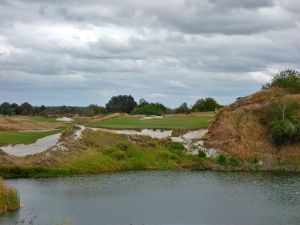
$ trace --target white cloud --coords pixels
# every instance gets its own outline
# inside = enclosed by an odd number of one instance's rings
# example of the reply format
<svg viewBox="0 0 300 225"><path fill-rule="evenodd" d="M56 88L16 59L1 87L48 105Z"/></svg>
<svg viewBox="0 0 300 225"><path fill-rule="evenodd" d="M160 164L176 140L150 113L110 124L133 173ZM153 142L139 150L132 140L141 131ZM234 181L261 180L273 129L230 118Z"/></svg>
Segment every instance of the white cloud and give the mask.
<svg viewBox="0 0 300 225"><path fill-rule="evenodd" d="M213 96L223 103L228 103L238 96L247 95L260 88L262 84L270 80L272 74L281 70L289 68L300 69L300 18L298 14L299 0L245 0L241 1L227 0L176 0L171 2L154 0L107 0L67 1L63 2L53 1L41 1L1 0L0 5L0 78L2 98L18 102L23 101L25 96L35 104L60 103L87 104L91 103L104 104L111 95L122 94L131 94L138 98L148 98L152 101L161 101L170 106L177 106L183 102L188 101L190 105L194 99ZM52 96L45 96L45 92L51 92ZM35 94L28 95L28 90Z"/></svg>

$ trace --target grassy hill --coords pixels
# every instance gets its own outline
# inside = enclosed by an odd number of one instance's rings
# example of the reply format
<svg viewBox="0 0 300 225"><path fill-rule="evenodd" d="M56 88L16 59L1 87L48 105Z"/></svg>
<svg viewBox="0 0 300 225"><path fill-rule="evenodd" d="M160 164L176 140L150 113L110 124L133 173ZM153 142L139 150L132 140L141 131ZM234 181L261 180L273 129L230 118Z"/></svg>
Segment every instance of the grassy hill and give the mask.
<svg viewBox="0 0 300 225"><path fill-rule="evenodd" d="M274 136L269 126L273 121L269 122L273 116L272 112L276 104L282 106L282 112L287 111L284 108L286 104L291 102L295 104L300 103L300 94L294 94L285 89L279 88L271 88L256 93L247 97L238 99L236 102L221 110L217 115L215 120L210 127L209 131L205 137L205 146L222 150L225 154L234 155L250 163L256 163L258 167L266 169L300 170L300 142L295 140L290 137L291 141L285 141L281 144L276 143ZM288 140L290 134L297 128L291 125L281 132L279 135L286 134ZM295 108L294 112L290 117L295 118L299 118L299 109ZM279 114L279 120L281 120L281 114Z"/></svg>

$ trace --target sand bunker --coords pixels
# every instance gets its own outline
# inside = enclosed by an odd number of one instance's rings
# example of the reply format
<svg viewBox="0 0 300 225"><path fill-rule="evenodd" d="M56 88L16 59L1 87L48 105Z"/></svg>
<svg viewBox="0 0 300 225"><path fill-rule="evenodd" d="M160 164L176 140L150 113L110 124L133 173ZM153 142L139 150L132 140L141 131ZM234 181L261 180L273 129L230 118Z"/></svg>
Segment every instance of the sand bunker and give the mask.
<svg viewBox="0 0 300 225"><path fill-rule="evenodd" d="M156 119L163 119L163 116L158 116L152 115L154 116L146 116L142 117L143 120L147 120Z"/></svg>
<svg viewBox="0 0 300 225"><path fill-rule="evenodd" d="M65 117L61 117L63 118L58 118L55 120L62 122L66 122L66 123L75 121L71 118Z"/></svg>
<svg viewBox="0 0 300 225"><path fill-rule="evenodd" d="M22 144L20 144L12 146L11 145L7 146L1 147L2 150L8 154L16 156L22 157L39 153L45 151L51 147L55 146L60 138L61 134L59 133L57 134L51 135L37 140L35 143L26 145Z"/></svg>
<svg viewBox="0 0 300 225"><path fill-rule="evenodd" d="M114 130L102 128L93 128L93 130L99 130L103 131L108 132L119 134L132 135L138 135L149 136L153 138L163 139L164 138L171 137L172 133L172 130L162 131L160 130L144 129L140 131L132 130Z"/></svg>

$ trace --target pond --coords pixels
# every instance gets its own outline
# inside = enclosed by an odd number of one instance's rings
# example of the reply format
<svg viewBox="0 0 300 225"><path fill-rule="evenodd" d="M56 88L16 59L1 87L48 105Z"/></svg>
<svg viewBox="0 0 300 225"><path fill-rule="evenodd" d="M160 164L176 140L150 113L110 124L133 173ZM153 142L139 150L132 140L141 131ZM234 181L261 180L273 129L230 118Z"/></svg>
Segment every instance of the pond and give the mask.
<svg viewBox="0 0 300 225"><path fill-rule="evenodd" d="M36 221L41 225L54 225L58 221L66 217L70 219L74 225L127 225L131 224L142 225L239 225L293 225L300 224L300 175L253 173L233 173L207 172L173 172L151 171L149 172L130 172L96 175L89 175L58 178L36 179L25 179L7 180L6 182L16 187L20 191L22 207L18 212L6 214L0 217L0 225L9 225L33 212L37 217Z"/></svg>

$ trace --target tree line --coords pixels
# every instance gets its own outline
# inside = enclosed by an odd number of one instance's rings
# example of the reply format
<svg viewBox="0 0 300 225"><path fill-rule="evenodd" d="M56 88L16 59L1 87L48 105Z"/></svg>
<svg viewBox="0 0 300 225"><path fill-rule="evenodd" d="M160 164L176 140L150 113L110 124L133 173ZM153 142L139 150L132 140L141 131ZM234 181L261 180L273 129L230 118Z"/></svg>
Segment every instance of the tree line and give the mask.
<svg viewBox="0 0 300 225"><path fill-rule="evenodd" d="M57 115L69 115L92 116L110 113L125 113L132 114L155 115L159 116L165 114L182 113L203 112L214 111L222 107L215 99L211 98L200 99L196 101L194 105L190 106L186 103L181 104L178 108L172 109L167 107L161 103L155 103L149 102L144 99L142 99L137 103L134 98L130 95L118 95L111 98L104 107L93 104L85 107L71 106L47 106L43 105L39 106L34 106L27 102L25 102L19 105L15 103L11 104L7 102L2 103L0 106L0 114L5 115L38 115L42 116Z"/></svg>

